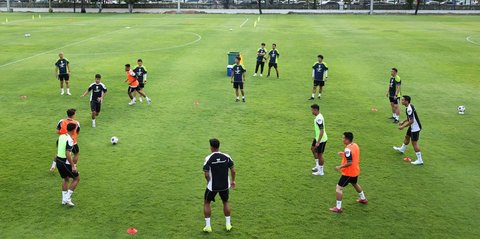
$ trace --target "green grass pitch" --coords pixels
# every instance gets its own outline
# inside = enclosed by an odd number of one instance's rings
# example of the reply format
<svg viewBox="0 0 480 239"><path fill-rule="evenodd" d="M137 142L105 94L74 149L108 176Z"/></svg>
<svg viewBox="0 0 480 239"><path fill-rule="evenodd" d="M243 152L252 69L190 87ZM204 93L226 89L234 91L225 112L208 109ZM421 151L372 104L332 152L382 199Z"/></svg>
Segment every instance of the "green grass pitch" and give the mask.
<svg viewBox="0 0 480 239"><path fill-rule="evenodd" d="M478 167L479 95L480 16L354 16L264 15L254 29L255 15L175 15L67 14L41 15L0 13L0 81L2 90L0 96L0 238L130 238L126 231L130 226L138 229L138 238L480 238L478 203L480 196ZM237 169L237 189L231 192L233 232L225 232L221 202L214 203L212 219L213 233L208 235L201 231L204 225L202 206L205 183L202 172L203 159L209 153L208 140L217 136L222 142L221 150L232 155ZM81 181L74 195L75 208L61 207L60 176L47 172L55 149L55 125L69 107L78 108L77 118L81 123L79 168ZM385 94L390 67L398 67L403 83L402 93L411 95L424 127L420 140L425 166L416 167L405 163L402 156L392 150L392 146L401 144L405 131L400 131L386 118L391 115ZM310 171L314 163L309 149L313 133L313 117L310 112L311 66L321 52L330 68L329 78L322 100L317 100L325 117L329 141L326 150L326 176L313 178ZM357 206L355 190L350 186L344 190L344 214L336 215L327 210L335 204L335 186L340 175L332 169L341 161L336 153L342 150L341 135L345 131L353 131L362 150L360 183L371 203ZM139 104L129 107L123 67L125 63L134 64L137 58L142 58L149 72L149 82L145 90L153 101L153 105ZM281 79L252 78L255 53L261 42L277 43L281 56L279 63ZM226 51L240 51L244 54L247 77L246 87L247 103L235 103L233 91L226 73ZM94 73L100 73L109 90L95 129L91 128L88 98L79 97L94 79ZM71 96L60 96L53 64L61 50L72 63ZM111 136L120 137L120 143L114 147L108 142ZM466 115L457 115L458 105L466 105ZM415 157L410 145L405 155Z"/></svg>

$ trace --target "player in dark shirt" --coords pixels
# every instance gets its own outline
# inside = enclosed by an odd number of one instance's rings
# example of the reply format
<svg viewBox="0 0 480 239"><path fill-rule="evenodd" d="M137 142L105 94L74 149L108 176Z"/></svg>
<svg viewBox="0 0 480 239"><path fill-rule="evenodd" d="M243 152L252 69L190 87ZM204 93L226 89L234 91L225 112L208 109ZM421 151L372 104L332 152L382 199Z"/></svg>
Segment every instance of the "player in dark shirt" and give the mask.
<svg viewBox="0 0 480 239"><path fill-rule="evenodd" d="M260 77L262 77L264 69L265 61L265 56L267 52L266 53L265 45L266 45L265 43L261 43L261 47L257 50L257 54L256 63L255 72L253 76L257 76L257 73L260 65L261 70L260 73Z"/></svg>
<svg viewBox="0 0 480 239"><path fill-rule="evenodd" d="M278 58L281 56L276 48L276 44L274 42L272 45L272 50L269 51L268 54L269 63L268 68L268 73L267 77L269 77L270 76L271 68L274 67L276 71L277 77L277 79L279 79L278 62Z"/></svg>
<svg viewBox="0 0 480 239"><path fill-rule="evenodd" d="M236 98L236 102L240 102L239 95L239 90L241 91L242 97L242 101L245 102L244 84L245 80L245 74L246 70L244 66L240 63L241 59L238 55L235 59L235 64L232 69L231 83L233 83L233 87L235 90Z"/></svg>
<svg viewBox="0 0 480 239"><path fill-rule="evenodd" d="M230 188L235 189L235 178L236 174L233 161L230 156L219 151L220 143L219 139L210 139L210 146L211 154L206 157L203 169L207 183L207 187L204 196L204 213L206 225L203 230L205 232L211 232L212 230L210 223L211 211L211 202L215 201L215 197L218 192L223 202L224 214L226 218L226 230L230 231L232 228L230 221L229 191ZM230 170L231 181L230 179L228 171Z"/></svg>
<svg viewBox="0 0 480 239"><path fill-rule="evenodd" d="M138 89L143 90L144 87L147 82L147 72L146 68L143 64L143 60L142 59L138 59L137 62L137 66L133 71L135 72L137 80L139 83ZM136 97L136 92L133 92L133 97ZM139 97L139 100L142 104L142 97Z"/></svg>
<svg viewBox="0 0 480 239"><path fill-rule="evenodd" d="M401 80L399 74L398 76L398 71L396 68L392 68L391 71L391 76L389 80L389 86L386 95L389 99L389 101L391 105L392 113L392 117L389 119L393 119L393 123L399 123L400 115L399 117L400 112L398 102L399 104L399 97L401 93Z"/></svg>
<svg viewBox="0 0 480 239"><path fill-rule="evenodd" d="M65 82L67 95L71 95L69 88L69 81L71 70L70 72L69 62L65 57L64 59L64 54L65 53L61 52L59 54L59 58L55 64L55 72L56 76L60 81L61 95L64 95L65 91L64 90L64 80Z"/></svg>
<svg viewBox="0 0 480 239"><path fill-rule="evenodd" d="M313 69L312 73L313 83L313 87L312 94L309 100L314 100L315 95L316 91L316 88L319 87L318 94L318 98L320 99L323 88L325 85L325 83L328 78L328 68L327 64L323 60L323 55L318 55L318 61L314 63L313 67L311 68Z"/></svg>
<svg viewBox="0 0 480 239"><path fill-rule="evenodd" d="M107 90L106 86L102 83L101 82L101 75L96 73L95 78L95 82L91 84L90 84L89 88L85 91L82 97L86 96L89 92L91 92L90 99L90 104L92 115L92 127L96 127L96 118L99 114L101 110L101 105L105 96L107 92Z"/></svg>

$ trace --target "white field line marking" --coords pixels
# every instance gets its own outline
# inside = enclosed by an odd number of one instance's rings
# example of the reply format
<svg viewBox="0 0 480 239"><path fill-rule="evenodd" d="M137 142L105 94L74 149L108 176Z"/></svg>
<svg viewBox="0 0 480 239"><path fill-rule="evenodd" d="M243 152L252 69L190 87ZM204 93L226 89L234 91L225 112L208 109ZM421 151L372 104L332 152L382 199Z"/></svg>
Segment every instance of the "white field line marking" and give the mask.
<svg viewBox="0 0 480 239"><path fill-rule="evenodd" d="M244 26L248 21L250 19L247 18L240 26L240 28Z"/></svg>
<svg viewBox="0 0 480 239"><path fill-rule="evenodd" d="M476 45L480 45L480 43L474 42L476 41L471 40L472 36L468 36L466 39L467 41L471 43Z"/></svg>
<svg viewBox="0 0 480 239"><path fill-rule="evenodd" d="M124 30L124 28L121 29L117 30L116 30L100 35L99 35L82 40L65 45L64 46L49 50L43 52L24 58L0 65L0 69L1 68L14 64L27 60L31 59L35 57L43 55L49 53L53 51L59 50L66 47L79 44L96 38L100 37L104 35L108 35L114 33L118 31Z"/></svg>
<svg viewBox="0 0 480 239"><path fill-rule="evenodd" d="M191 32L187 32L189 33L196 36L198 38L188 43L173 46L167 47L158 48L148 49L144 50L127 52L125 51L115 51L92 53L69 53L69 55L106 55L120 53L131 53L129 54L138 53L151 52L155 51L171 49L179 48L194 44L198 42L203 39L202 38L201 35Z"/></svg>

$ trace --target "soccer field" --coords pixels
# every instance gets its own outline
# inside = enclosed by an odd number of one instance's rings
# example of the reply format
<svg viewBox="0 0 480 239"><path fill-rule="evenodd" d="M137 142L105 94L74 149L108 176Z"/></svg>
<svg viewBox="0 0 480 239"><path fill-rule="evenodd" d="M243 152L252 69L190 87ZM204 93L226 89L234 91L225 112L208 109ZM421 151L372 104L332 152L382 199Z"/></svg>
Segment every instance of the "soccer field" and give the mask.
<svg viewBox="0 0 480 239"><path fill-rule="evenodd" d="M480 16L411 16L263 15L243 15L41 14L0 14L0 64L2 92L0 96L0 238L130 238L127 228L138 228L137 238L480 238L478 203L480 198L478 157L480 106L479 94ZM209 154L208 140L213 137L221 139L221 151L232 155L237 173L237 188L230 193L233 231L226 233L220 198L213 204L212 222L213 234L203 234L203 195L206 185L202 170L205 156ZM48 172L55 150L55 127L67 108L77 108L77 118L81 123L79 168L81 180L74 194L75 208L61 206L60 175ZM410 144L404 156L391 149L401 144L405 133L387 119L391 114L389 102L385 96L391 67L397 67L402 78L402 94L411 96L423 126L419 142L426 165L414 166L402 160L405 156L416 157ZM311 176L314 163L310 147L313 136L313 117L310 111L311 68L318 54L323 54L329 67L329 79L321 100L316 99L325 118L329 139L325 154L325 177ZM359 180L369 200L369 205L357 205L357 194L350 185L344 190L343 214L333 214L327 210L335 204L335 187L340 174L333 169L342 160L336 153L343 150L342 135L343 131L352 131L361 149L361 175ZM134 64L141 57L148 70L148 83L145 90L154 103L129 106L123 64ZM261 42L277 44L281 57L279 61L280 79L253 76L256 50ZM243 52L247 76L245 87L247 103L236 102L226 70L227 51ZM91 128L89 100L80 96L93 81L95 73L100 73L108 90L96 128ZM61 50L71 63L71 96L61 96L54 72L54 64ZM458 105L466 105L466 115L457 114ZM113 147L108 140L116 135L121 141ZM405 108L401 105L401 120L405 119Z"/></svg>

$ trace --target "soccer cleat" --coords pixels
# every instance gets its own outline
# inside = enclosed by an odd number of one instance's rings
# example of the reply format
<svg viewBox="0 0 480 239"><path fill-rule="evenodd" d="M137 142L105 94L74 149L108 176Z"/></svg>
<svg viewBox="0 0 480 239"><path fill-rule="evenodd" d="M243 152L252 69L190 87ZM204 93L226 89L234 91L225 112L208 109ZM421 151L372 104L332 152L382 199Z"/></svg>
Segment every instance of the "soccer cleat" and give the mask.
<svg viewBox="0 0 480 239"><path fill-rule="evenodd" d="M319 170L317 171L312 173L312 175L317 176L323 176L324 174L324 172L322 172Z"/></svg>
<svg viewBox="0 0 480 239"><path fill-rule="evenodd" d="M396 119L392 116L387 119L395 120L393 119Z"/></svg>
<svg viewBox="0 0 480 239"><path fill-rule="evenodd" d="M127 104L130 105L130 106L136 104L136 102L134 101L132 101Z"/></svg>
<svg viewBox="0 0 480 239"><path fill-rule="evenodd" d="M243 97L242 102L246 102L245 97L244 99Z"/></svg>
<svg viewBox="0 0 480 239"><path fill-rule="evenodd" d="M234 101L238 102L241 100L237 99Z"/></svg>
<svg viewBox="0 0 480 239"><path fill-rule="evenodd" d="M72 199L70 199L66 201L65 204L66 205L71 206L69 207L74 207L75 206L71 200Z"/></svg>
<svg viewBox="0 0 480 239"><path fill-rule="evenodd" d="M401 147L399 147L393 146L393 148L394 150L399 152L403 154L405 152L403 151L402 151Z"/></svg>
<svg viewBox="0 0 480 239"><path fill-rule="evenodd" d="M147 98L147 104L150 105L151 103L151 99L149 98Z"/></svg>
<svg viewBox="0 0 480 239"><path fill-rule="evenodd" d="M415 161L410 163L413 165L423 165L423 161L419 159L418 159Z"/></svg>
<svg viewBox="0 0 480 239"><path fill-rule="evenodd" d="M257 75L257 73L254 73L253 77L256 77Z"/></svg>
<svg viewBox="0 0 480 239"><path fill-rule="evenodd" d="M330 211L335 213L339 213L343 212L343 209L340 208L340 209L336 207L331 208L329 209Z"/></svg>
<svg viewBox="0 0 480 239"><path fill-rule="evenodd" d="M232 226L230 225L226 225L226 231L228 231L228 232L232 230Z"/></svg>
<svg viewBox="0 0 480 239"><path fill-rule="evenodd" d="M67 90L67 95L71 96L70 95L72 94L68 91Z"/></svg>
<svg viewBox="0 0 480 239"><path fill-rule="evenodd" d="M395 119L394 118L393 123L398 124L399 122L399 120Z"/></svg>
<svg viewBox="0 0 480 239"><path fill-rule="evenodd" d="M316 172L320 169L317 167L313 167L312 170L314 172Z"/></svg>
<svg viewBox="0 0 480 239"><path fill-rule="evenodd" d="M363 204L368 204L368 200L366 199L357 199L356 202Z"/></svg>
<svg viewBox="0 0 480 239"><path fill-rule="evenodd" d="M61 95L64 95L65 93L63 89L61 91Z"/></svg>
<svg viewBox="0 0 480 239"><path fill-rule="evenodd" d="M139 99L140 103L143 103L143 100L140 96Z"/></svg>
<svg viewBox="0 0 480 239"><path fill-rule="evenodd" d="M320 96L319 94L318 99L321 99L321 95Z"/></svg>
<svg viewBox="0 0 480 239"><path fill-rule="evenodd" d="M211 226L206 226L203 228L203 232L210 233L212 232L212 230Z"/></svg>
<svg viewBox="0 0 480 239"><path fill-rule="evenodd" d="M314 97L311 97L307 100L314 100Z"/></svg>

